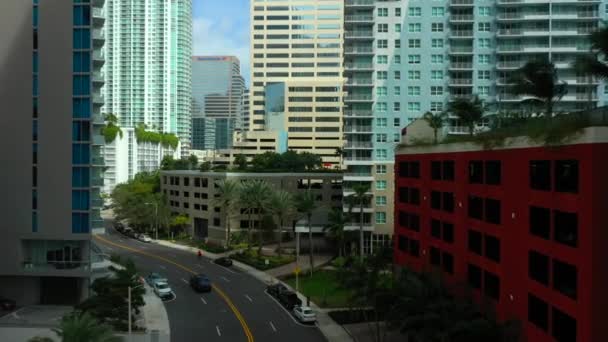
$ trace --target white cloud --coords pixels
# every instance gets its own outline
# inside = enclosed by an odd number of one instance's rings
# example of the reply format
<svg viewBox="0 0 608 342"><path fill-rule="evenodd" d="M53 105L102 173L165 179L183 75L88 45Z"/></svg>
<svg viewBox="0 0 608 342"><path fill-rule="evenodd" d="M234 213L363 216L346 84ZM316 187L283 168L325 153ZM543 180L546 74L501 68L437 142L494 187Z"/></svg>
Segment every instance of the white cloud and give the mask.
<svg viewBox="0 0 608 342"><path fill-rule="evenodd" d="M248 27L239 26L235 20L225 17L215 19L203 17L193 18L193 55L233 55L239 58L241 65L241 73L249 85L249 76L250 69L249 62L250 58L249 53L249 34Z"/></svg>

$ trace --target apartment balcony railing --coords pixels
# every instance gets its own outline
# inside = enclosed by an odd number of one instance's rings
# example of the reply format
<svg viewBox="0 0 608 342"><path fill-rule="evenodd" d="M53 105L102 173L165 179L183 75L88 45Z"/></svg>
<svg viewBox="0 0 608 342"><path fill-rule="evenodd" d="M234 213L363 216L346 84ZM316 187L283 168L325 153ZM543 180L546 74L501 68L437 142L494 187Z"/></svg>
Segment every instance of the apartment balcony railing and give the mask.
<svg viewBox="0 0 608 342"><path fill-rule="evenodd" d="M371 109L369 110L345 110L344 112L344 116L347 117L369 117L373 116L372 110Z"/></svg>
<svg viewBox="0 0 608 342"><path fill-rule="evenodd" d="M450 69L472 69L473 65L473 63L469 62L451 62L449 66Z"/></svg>
<svg viewBox="0 0 608 342"><path fill-rule="evenodd" d="M463 22L474 21L474 16L471 14L455 14L451 15L450 15L449 19L450 21L459 22Z"/></svg>
<svg viewBox="0 0 608 342"><path fill-rule="evenodd" d="M95 157L92 157L91 160L92 165L101 165L101 166L105 165L105 161L103 157L99 156Z"/></svg>
<svg viewBox="0 0 608 342"><path fill-rule="evenodd" d="M369 156L347 156L346 155L345 160L350 161L371 161L373 157ZM348 191L349 188L344 188L344 191Z"/></svg>
<svg viewBox="0 0 608 342"><path fill-rule="evenodd" d="M102 84L105 82L104 74L100 72L93 72L92 79L93 83L97 83Z"/></svg>
<svg viewBox="0 0 608 342"><path fill-rule="evenodd" d="M525 64L520 61L499 61L497 64L497 68L500 69L516 69L520 68Z"/></svg>
<svg viewBox="0 0 608 342"><path fill-rule="evenodd" d="M473 6L474 4L474 0L451 0L449 4L451 6Z"/></svg>
<svg viewBox="0 0 608 342"><path fill-rule="evenodd" d="M372 132L372 126L351 126L347 125L344 130L345 132L352 133L368 133Z"/></svg>
<svg viewBox="0 0 608 342"><path fill-rule="evenodd" d="M374 17L371 15L348 15L346 16L345 17L345 22L362 22L373 21Z"/></svg>
<svg viewBox="0 0 608 342"><path fill-rule="evenodd" d="M375 0L345 0L345 5L348 6L374 6Z"/></svg>
<svg viewBox="0 0 608 342"><path fill-rule="evenodd" d="M450 85L472 85L473 81L472 79L450 79L449 82Z"/></svg>
<svg viewBox="0 0 608 342"><path fill-rule="evenodd" d="M449 53L454 54L469 54L473 53L473 47L461 47L453 46L449 49Z"/></svg>
<svg viewBox="0 0 608 342"><path fill-rule="evenodd" d="M345 97L346 102L347 101L373 101L373 99L372 95L364 94L351 94Z"/></svg>
<svg viewBox="0 0 608 342"><path fill-rule="evenodd" d="M474 32L471 30L452 30L450 33L450 38L465 38L472 37L474 36Z"/></svg>
<svg viewBox="0 0 608 342"><path fill-rule="evenodd" d="M345 38L373 38L373 31L346 31L345 34Z"/></svg>
<svg viewBox="0 0 608 342"><path fill-rule="evenodd" d="M345 148L373 148L373 143L371 142L349 142L344 145Z"/></svg>
<svg viewBox="0 0 608 342"><path fill-rule="evenodd" d="M345 53L352 53L356 54L359 53L363 53L368 54L373 53L373 48L370 46L367 46L363 47L346 47L345 49Z"/></svg>
<svg viewBox="0 0 608 342"><path fill-rule="evenodd" d="M90 261L55 261L39 262L29 261L25 260L27 261L22 262L22 266L25 271L39 272L50 271L62 270L69 271L86 271L90 269Z"/></svg>
<svg viewBox="0 0 608 342"><path fill-rule="evenodd" d="M104 203L104 201L103 200L99 198L96 198L91 200L91 207L98 208L99 208L103 207Z"/></svg>
<svg viewBox="0 0 608 342"><path fill-rule="evenodd" d="M369 172L346 172L348 173L344 173L344 177L372 177L372 174Z"/></svg>
<svg viewBox="0 0 608 342"><path fill-rule="evenodd" d="M360 79L354 78L356 79L350 79L345 82L346 85L373 85L373 81L370 77L370 79Z"/></svg>
<svg viewBox="0 0 608 342"><path fill-rule="evenodd" d="M100 176L95 176L91 177L91 185L94 186L103 186L104 184L104 178Z"/></svg>
<svg viewBox="0 0 608 342"><path fill-rule="evenodd" d="M100 43L102 46L105 41L105 34L103 29L93 29L92 38L95 44L99 45Z"/></svg>
<svg viewBox="0 0 608 342"><path fill-rule="evenodd" d="M95 27L103 27L103 25L105 21L105 16L104 11L100 8L93 8L92 13L93 23Z"/></svg>
<svg viewBox="0 0 608 342"><path fill-rule="evenodd" d="M345 63L345 69L360 70L373 69L373 64L371 63Z"/></svg>

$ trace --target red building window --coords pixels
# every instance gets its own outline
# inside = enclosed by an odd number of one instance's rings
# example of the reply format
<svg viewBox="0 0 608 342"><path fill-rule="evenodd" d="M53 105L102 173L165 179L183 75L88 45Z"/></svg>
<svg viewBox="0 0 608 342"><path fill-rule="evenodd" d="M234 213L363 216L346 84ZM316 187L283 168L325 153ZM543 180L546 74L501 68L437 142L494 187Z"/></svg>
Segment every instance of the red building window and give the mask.
<svg viewBox="0 0 608 342"><path fill-rule="evenodd" d="M548 331L548 327L549 319L548 317L549 313L549 306L546 302L531 294L528 294L528 321L544 331Z"/></svg>

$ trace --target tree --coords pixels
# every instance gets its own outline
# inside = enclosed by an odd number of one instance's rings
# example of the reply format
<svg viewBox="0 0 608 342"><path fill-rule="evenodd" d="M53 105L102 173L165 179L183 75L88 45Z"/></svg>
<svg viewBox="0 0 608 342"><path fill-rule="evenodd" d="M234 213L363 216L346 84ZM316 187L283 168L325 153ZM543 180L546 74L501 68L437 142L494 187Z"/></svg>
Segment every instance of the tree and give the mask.
<svg viewBox="0 0 608 342"><path fill-rule="evenodd" d="M132 287L131 296L131 308L137 315L144 304L143 294L145 293L145 288L141 287L140 279L135 266L132 260L128 260L122 264L122 268L109 267L114 273L114 277L105 277L96 279L91 286L94 294L82 303L77 306L77 310L88 313L97 319L100 323L112 326L115 330L126 331L128 326L128 305L127 301L128 293L128 287Z"/></svg>
<svg viewBox="0 0 608 342"><path fill-rule="evenodd" d="M589 35L589 40L591 43L591 49L590 54L577 58L574 64L575 69L585 74L608 80L608 26L604 26L603 28L593 32Z"/></svg>
<svg viewBox="0 0 608 342"><path fill-rule="evenodd" d="M530 61L517 71L512 80L514 84L511 90L514 95L525 95L530 96L544 103L545 107L545 113L547 117L553 117L553 106L555 101L561 99L567 92L567 82L558 82L558 74L554 64L545 58L541 60Z"/></svg>
<svg viewBox="0 0 608 342"><path fill-rule="evenodd" d="M231 239L230 222L231 218L238 209L240 187L240 183L234 180L226 179L218 182L217 195L218 195L215 199L215 205L223 208L225 226L226 228L226 239L225 246L227 250L230 246L230 237Z"/></svg>
<svg viewBox="0 0 608 342"><path fill-rule="evenodd" d="M328 230L331 238L335 240L338 248L339 257L342 257L344 254L344 247L346 238L345 227L349 219L349 215L346 215L342 209L334 209L329 213L328 220L328 224L324 228L324 230Z"/></svg>
<svg viewBox="0 0 608 342"><path fill-rule="evenodd" d="M179 234L180 234L185 227L190 224L190 220L188 216L184 214L180 214L172 217L170 224L170 227L174 230Z"/></svg>
<svg viewBox="0 0 608 342"><path fill-rule="evenodd" d="M105 324L101 324L91 315L87 313L82 313L77 312L64 316L62 319L59 327L52 331L60 338L62 342L116 342L123 341L122 337L115 336L111 328Z"/></svg>
<svg viewBox="0 0 608 342"><path fill-rule="evenodd" d="M259 253L261 253L262 244L263 240L261 222L265 212L269 208L269 204L271 192L271 187L266 181L254 179L244 182L241 186L241 193L240 200L241 207L246 208L245 211L248 215L248 219L249 223L248 228L248 250L251 250L253 225L252 215L256 214L258 218L259 242L260 244L259 249Z"/></svg>
<svg viewBox="0 0 608 342"><path fill-rule="evenodd" d="M161 161L160 168L162 170L174 170L175 168L175 159L170 155L165 155Z"/></svg>
<svg viewBox="0 0 608 342"><path fill-rule="evenodd" d="M292 194L284 190L277 190L272 193L270 204L270 210L273 214L276 220L278 228L278 247L277 252L279 256L281 256L282 250L281 244L282 244L283 229L286 223L291 221L291 220L295 215L295 203Z"/></svg>
<svg viewBox="0 0 608 342"><path fill-rule="evenodd" d="M123 133L121 129L118 125L118 119L116 115L110 113L105 115L105 122L106 120L105 126L101 128L101 132L104 136L104 141L108 144L112 143L115 139L118 134L122 139Z"/></svg>
<svg viewBox="0 0 608 342"><path fill-rule="evenodd" d="M203 172L207 172L211 170L212 166L210 162L206 161L204 162L202 162L199 166L199 171Z"/></svg>
<svg viewBox="0 0 608 342"><path fill-rule="evenodd" d="M296 205L297 211L304 215L307 221L309 233L309 250L310 272L311 277L314 271L313 245L312 232L312 215L314 211L317 207L316 200L315 196L309 188L306 191L299 194L296 198Z"/></svg>
<svg viewBox="0 0 608 342"><path fill-rule="evenodd" d="M431 112L426 112L423 116L423 118L428 124L431 129L433 129L434 137L434 143L437 144L438 140L438 130L439 130L443 127L445 120L445 114L443 113L434 114Z"/></svg>
<svg viewBox="0 0 608 342"><path fill-rule="evenodd" d="M457 116L461 124L469 128L469 135L473 135L474 131L475 124L479 122L482 118L485 110L482 99L481 101L478 96L474 96L472 99L458 98L448 104L448 112L453 115Z"/></svg>
<svg viewBox="0 0 608 342"><path fill-rule="evenodd" d="M359 248L360 260L362 260L364 255L364 232L363 228L364 220L364 210L363 212L364 204L372 197L368 193L370 190L370 185L367 183L360 183L353 186L354 194L350 195L352 199L351 206L355 204L359 205L359 223L360 227L359 232Z"/></svg>
<svg viewBox="0 0 608 342"><path fill-rule="evenodd" d="M196 169L198 165L198 158L196 155L192 154L191 153L187 159L190 165L189 165L191 170L196 170Z"/></svg>
<svg viewBox="0 0 608 342"><path fill-rule="evenodd" d="M247 160L244 154L236 154L234 158L234 163L236 166L237 170L246 170L247 168Z"/></svg>

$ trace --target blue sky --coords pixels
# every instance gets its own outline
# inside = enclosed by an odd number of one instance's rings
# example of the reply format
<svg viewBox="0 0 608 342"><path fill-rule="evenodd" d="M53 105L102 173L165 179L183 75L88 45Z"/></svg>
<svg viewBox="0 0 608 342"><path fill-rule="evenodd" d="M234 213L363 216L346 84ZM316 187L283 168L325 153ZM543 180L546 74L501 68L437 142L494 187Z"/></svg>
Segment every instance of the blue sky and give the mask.
<svg viewBox="0 0 608 342"><path fill-rule="evenodd" d="M241 60L241 72L249 85L249 0L193 0L193 55L235 55Z"/></svg>

